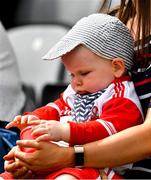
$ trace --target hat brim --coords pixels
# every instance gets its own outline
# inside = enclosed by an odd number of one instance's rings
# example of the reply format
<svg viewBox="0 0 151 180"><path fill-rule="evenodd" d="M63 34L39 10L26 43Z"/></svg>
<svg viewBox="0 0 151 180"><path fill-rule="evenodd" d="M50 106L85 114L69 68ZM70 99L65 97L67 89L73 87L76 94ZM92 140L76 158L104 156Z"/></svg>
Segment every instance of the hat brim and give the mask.
<svg viewBox="0 0 151 180"><path fill-rule="evenodd" d="M85 44L80 40L60 40L57 44L50 49L47 54L42 57L43 60L55 60L60 58L64 55L68 53L78 46L78 45L83 44Z"/></svg>

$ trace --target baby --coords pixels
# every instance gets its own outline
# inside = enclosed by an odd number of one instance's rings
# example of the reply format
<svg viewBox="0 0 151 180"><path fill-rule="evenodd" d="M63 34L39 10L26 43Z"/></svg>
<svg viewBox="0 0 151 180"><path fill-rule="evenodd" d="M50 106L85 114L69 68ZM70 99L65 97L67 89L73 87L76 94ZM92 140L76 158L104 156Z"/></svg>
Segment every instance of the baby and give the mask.
<svg viewBox="0 0 151 180"><path fill-rule="evenodd" d="M53 102L32 112L28 112L21 116L17 116L12 122L7 125L7 129L13 126L16 126L21 129L21 138L24 139L35 139L38 141L52 141L56 142L61 141L67 142L71 146L75 146L75 152L77 145L83 144L105 138L122 130L139 124L143 122L143 117L140 103L135 91L135 89L129 73L133 65L133 53L134 55L133 39L128 29L120 20L115 17L103 14L93 14L80 20L79 20L67 34L44 56L44 59L51 60L61 58L63 64L71 76L71 82L65 91L61 94L60 98ZM47 179L57 179L61 178L70 179L98 179L102 171L108 179L117 179L122 178L121 176L124 170L131 168L131 164L113 169L109 168L102 170L91 168L79 168L79 161L76 161L77 168L65 168L43 177ZM24 151L33 151L33 149L31 150L24 149ZM81 158L80 163L84 163Z"/></svg>

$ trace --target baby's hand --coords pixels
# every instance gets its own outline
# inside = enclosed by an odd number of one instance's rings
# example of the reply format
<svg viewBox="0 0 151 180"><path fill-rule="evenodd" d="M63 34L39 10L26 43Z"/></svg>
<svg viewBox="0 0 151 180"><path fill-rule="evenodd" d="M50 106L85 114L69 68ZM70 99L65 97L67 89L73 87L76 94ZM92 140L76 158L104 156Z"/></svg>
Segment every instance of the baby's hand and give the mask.
<svg viewBox="0 0 151 180"><path fill-rule="evenodd" d="M16 127L20 129L21 130L29 125L31 125L30 121L31 122L34 120L36 120L40 119L36 116L32 115L25 115L23 116L19 115L15 117L14 120L7 124L5 128L8 129L12 127Z"/></svg>
<svg viewBox="0 0 151 180"><path fill-rule="evenodd" d="M39 120L41 121L39 125L34 126L33 129L32 135L35 136L39 136L35 139L38 141L58 141L62 140L68 142L70 137L70 127L68 123L65 123L63 124L59 122L54 120L49 121L43 120Z"/></svg>

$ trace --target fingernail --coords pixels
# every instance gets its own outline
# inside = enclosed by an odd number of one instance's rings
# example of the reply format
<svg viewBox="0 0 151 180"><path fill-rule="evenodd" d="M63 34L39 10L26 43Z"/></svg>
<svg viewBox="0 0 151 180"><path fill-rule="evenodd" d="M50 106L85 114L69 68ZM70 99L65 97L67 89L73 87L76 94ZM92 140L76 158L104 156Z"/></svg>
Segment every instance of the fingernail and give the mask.
<svg viewBox="0 0 151 180"><path fill-rule="evenodd" d="M19 143L20 141L21 140L17 140L16 143Z"/></svg>

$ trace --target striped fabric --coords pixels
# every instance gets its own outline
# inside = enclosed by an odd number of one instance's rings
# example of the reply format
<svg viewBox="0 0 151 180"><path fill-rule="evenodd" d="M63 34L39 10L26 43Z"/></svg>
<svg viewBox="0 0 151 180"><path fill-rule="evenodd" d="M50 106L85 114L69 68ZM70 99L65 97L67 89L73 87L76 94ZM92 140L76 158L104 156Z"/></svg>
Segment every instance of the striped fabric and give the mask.
<svg viewBox="0 0 151 180"><path fill-rule="evenodd" d="M129 179L151 179L151 157L148 158L140 161L139 161L135 163L134 162L133 168L125 173L124 178Z"/></svg>
<svg viewBox="0 0 151 180"><path fill-rule="evenodd" d="M134 82L136 91L140 99L141 104L143 109L144 114L146 115L146 113L149 106L151 109L151 65L144 71L145 72L140 72L132 73L132 78ZM148 158L134 163L132 169L126 172L127 173L123 176L127 179L151 179L151 157L148 157ZM147 64L151 64L151 35L147 38L147 39L149 43L145 45L146 51L148 53L143 55L139 58L145 58L145 60L149 63ZM142 62L144 62L144 59L141 59Z"/></svg>
<svg viewBox="0 0 151 180"><path fill-rule="evenodd" d="M117 57L121 57L124 61L127 69L131 69L131 68L133 64L134 44L131 34L126 26L117 18L109 15L98 13L99 14L96 13L83 18L77 22L69 32L52 48L50 50L43 58L43 59L50 60L56 59L60 57L69 52L79 45L81 44L84 45L92 51L98 55L106 57L108 59L112 59Z"/></svg>
<svg viewBox="0 0 151 180"><path fill-rule="evenodd" d="M116 98L122 97L123 99L124 95L124 92L125 88L124 84L120 82L116 82L115 85L115 93L113 97Z"/></svg>
<svg viewBox="0 0 151 180"><path fill-rule="evenodd" d="M144 48L145 54L139 54L135 57L138 58L138 63L137 63L135 68L136 70L139 69L139 72L133 72L132 73L132 78L134 82L136 90L137 93L140 99L142 106L144 114L146 114L149 105L150 108L151 106L151 101L150 103L151 97L151 35L149 35L145 40L145 44ZM143 69L140 69L140 63L142 63L142 61L145 65L145 67L150 66L144 70L146 71L143 71ZM140 48L141 50L141 47Z"/></svg>
<svg viewBox="0 0 151 180"><path fill-rule="evenodd" d="M104 127L110 136L116 133L117 133L117 132L114 126L111 122L98 119L98 120L95 121L99 122L103 127L104 125Z"/></svg>
<svg viewBox="0 0 151 180"><path fill-rule="evenodd" d="M78 94L75 95L75 99L73 108L72 113L73 121L79 122L83 122L87 121L91 119L93 119L94 114L95 116L97 115L93 113L92 110L94 103L94 102L98 97L102 95L103 92L105 92L105 90L100 90L102 91L94 92L96 93L82 95Z"/></svg>
<svg viewBox="0 0 151 180"><path fill-rule="evenodd" d="M151 65L147 70L143 72L139 72L135 74L133 72L132 77L132 78L134 82L135 88L140 100L144 114L145 116L147 111L148 105L151 107L151 101L150 103L151 95Z"/></svg>

